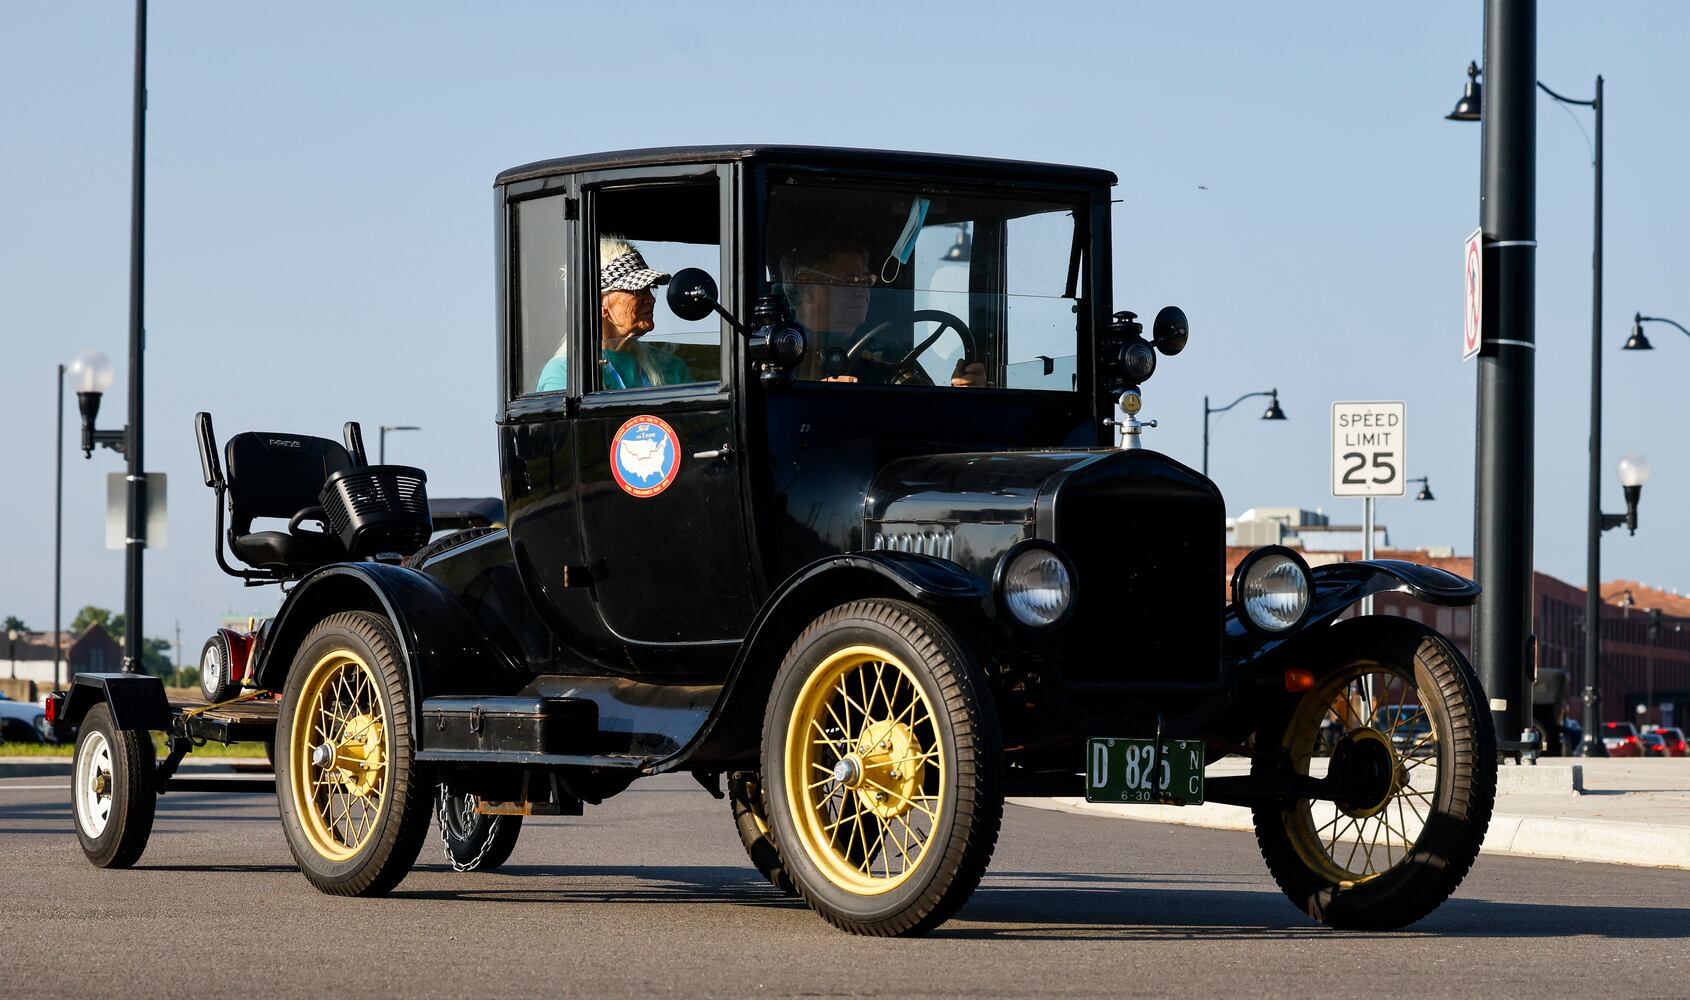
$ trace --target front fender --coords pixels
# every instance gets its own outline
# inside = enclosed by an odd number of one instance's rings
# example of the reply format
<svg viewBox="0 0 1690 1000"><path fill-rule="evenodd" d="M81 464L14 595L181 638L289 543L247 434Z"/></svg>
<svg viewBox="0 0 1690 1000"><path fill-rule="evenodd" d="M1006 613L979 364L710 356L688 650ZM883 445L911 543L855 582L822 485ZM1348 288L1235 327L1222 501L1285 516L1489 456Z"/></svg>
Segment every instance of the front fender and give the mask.
<svg viewBox="0 0 1690 1000"><path fill-rule="evenodd" d="M253 667L254 684L279 693L299 648L312 628L329 615L346 611L368 611L387 619L396 634L409 677L409 698L412 720L420 720L421 699L438 694L472 693L494 695L516 692L528 678L494 643L453 594L432 577L408 567L379 563L338 563L314 571L294 587L274 619Z"/></svg>
<svg viewBox="0 0 1690 1000"><path fill-rule="evenodd" d="M788 646L809 623L829 609L855 599L886 596L919 605L946 621L965 623L965 628L989 625L996 614L989 584L955 563L931 556L893 551L873 550L830 556L807 565L783 582L762 606L740 648L706 724L684 748L650 768L654 772L670 770L693 758L708 761L749 759L755 756L767 694Z"/></svg>
<svg viewBox="0 0 1690 1000"><path fill-rule="evenodd" d="M1239 613L1235 606L1229 604L1225 624L1225 646L1227 659L1236 665L1256 660L1310 629L1328 625L1361 599L1381 592L1404 592L1426 603L1444 606L1469 606L1477 600L1482 588L1473 581L1437 568L1399 560L1372 560L1336 563L1314 567L1311 571L1314 592L1310 613L1300 628L1280 636L1264 638L1249 632L1238 618Z"/></svg>

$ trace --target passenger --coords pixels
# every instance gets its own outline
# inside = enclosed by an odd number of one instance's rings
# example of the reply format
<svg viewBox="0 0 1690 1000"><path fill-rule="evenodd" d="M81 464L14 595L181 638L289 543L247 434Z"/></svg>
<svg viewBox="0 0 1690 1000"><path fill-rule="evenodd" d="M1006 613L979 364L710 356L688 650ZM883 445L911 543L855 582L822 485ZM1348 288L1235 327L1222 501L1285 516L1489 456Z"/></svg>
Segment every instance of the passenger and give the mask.
<svg viewBox="0 0 1690 1000"><path fill-rule="evenodd" d="M655 295L651 288L669 283L671 275L650 269L637 249L621 238L606 236L599 240L601 310L601 361L604 389L614 389L681 384L693 381L688 365L677 355L644 344L639 338L652 330ZM554 356L542 368L535 391L557 391L567 388L567 337Z"/></svg>
<svg viewBox="0 0 1690 1000"><path fill-rule="evenodd" d="M794 378L834 382L883 381L889 365L898 359L883 358L867 346L852 358L844 357L868 315L872 289L878 282L867 251L841 244L818 244L792 249L780 260L781 271L796 320L814 340L794 373ZM950 381L951 386L985 386L985 365L958 360Z"/></svg>

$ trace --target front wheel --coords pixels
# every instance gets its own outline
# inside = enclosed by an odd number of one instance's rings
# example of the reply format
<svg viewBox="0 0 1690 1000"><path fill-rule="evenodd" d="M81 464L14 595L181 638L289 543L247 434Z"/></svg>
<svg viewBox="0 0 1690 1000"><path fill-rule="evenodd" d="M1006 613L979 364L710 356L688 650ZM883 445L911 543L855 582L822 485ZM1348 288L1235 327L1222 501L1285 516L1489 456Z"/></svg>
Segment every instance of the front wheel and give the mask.
<svg viewBox="0 0 1690 1000"><path fill-rule="evenodd" d="M414 760L406 676L397 639L384 619L365 612L344 612L327 617L309 633L292 662L279 714L275 782L288 845L307 880L324 893L354 896L380 895L395 886L415 862L427 832L434 785L422 777Z"/></svg>
<svg viewBox="0 0 1690 1000"><path fill-rule="evenodd" d="M79 845L90 862L100 868L125 868L134 865L145 849L154 820L156 805L156 755L150 733L117 728L106 703L90 708L80 726L73 764L73 808Z"/></svg>
<svg viewBox="0 0 1690 1000"><path fill-rule="evenodd" d="M1338 928L1380 930L1401 928L1431 913L1455 891L1475 860L1490 820L1496 785L1495 736L1476 675L1445 637L1402 619L1368 616L1327 629L1306 666L1317 676L1314 688L1271 709L1258 737L1253 773L1268 776L1290 771L1323 780L1335 800L1301 799L1253 808L1257 840L1272 875L1293 903L1318 920Z"/></svg>
<svg viewBox="0 0 1690 1000"><path fill-rule="evenodd" d="M795 641L777 674L765 716L762 755L765 811L783 867L802 897L828 921L852 933L880 936L921 934L943 923L965 902L983 876L996 842L1003 806L1003 764L995 710L978 667L940 621L912 604L889 600L863 600L841 606L817 618Z"/></svg>

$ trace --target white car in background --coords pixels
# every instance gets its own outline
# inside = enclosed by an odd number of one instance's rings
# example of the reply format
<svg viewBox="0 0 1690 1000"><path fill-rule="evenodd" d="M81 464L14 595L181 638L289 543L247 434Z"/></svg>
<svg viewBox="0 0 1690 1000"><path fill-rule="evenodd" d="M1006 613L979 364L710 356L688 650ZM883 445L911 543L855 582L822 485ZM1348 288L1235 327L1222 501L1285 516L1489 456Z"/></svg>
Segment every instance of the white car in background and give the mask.
<svg viewBox="0 0 1690 1000"><path fill-rule="evenodd" d="M18 702L0 693L0 743L12 742L33 743L56 742L52 728L46 719L44 706L34 703Z"/></svg>

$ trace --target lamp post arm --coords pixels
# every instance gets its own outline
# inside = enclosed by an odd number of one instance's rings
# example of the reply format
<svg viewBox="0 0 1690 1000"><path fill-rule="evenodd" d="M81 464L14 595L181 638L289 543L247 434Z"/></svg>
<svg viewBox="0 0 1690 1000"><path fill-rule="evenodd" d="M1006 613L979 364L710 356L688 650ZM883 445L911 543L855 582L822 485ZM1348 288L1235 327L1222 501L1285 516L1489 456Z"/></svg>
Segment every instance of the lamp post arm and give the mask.
<svg viewBox="0 0 1690 1000"><path fill-rule="evenodd" d="M1256 397L1276 395L1277 389L1272 390L1247 393L1226 406L1218 408L1209 408L1205 405L1206 414L1222 413L1228 411L1247 399Z"/></svg>
<svg viewBox="0 0 1690 1000"><path fill-rule="evenodd" d="M1597 107L1596 99L1588 100L1581 100L1569 98L1556 92L1540 81L1537 81L1537 87L1557 101L1567 104L1591 107Z"/></svg>
<svg viewBox="0 0 1690 1000"><path fill-rule="evenodd" d="M1640 315L1636 317L1636 322L1659 322L1666 323L1678 329L1688 335L1690 335L1690 330L1681 324L1673 320L1664 317L1642 316Z"/></svg>

